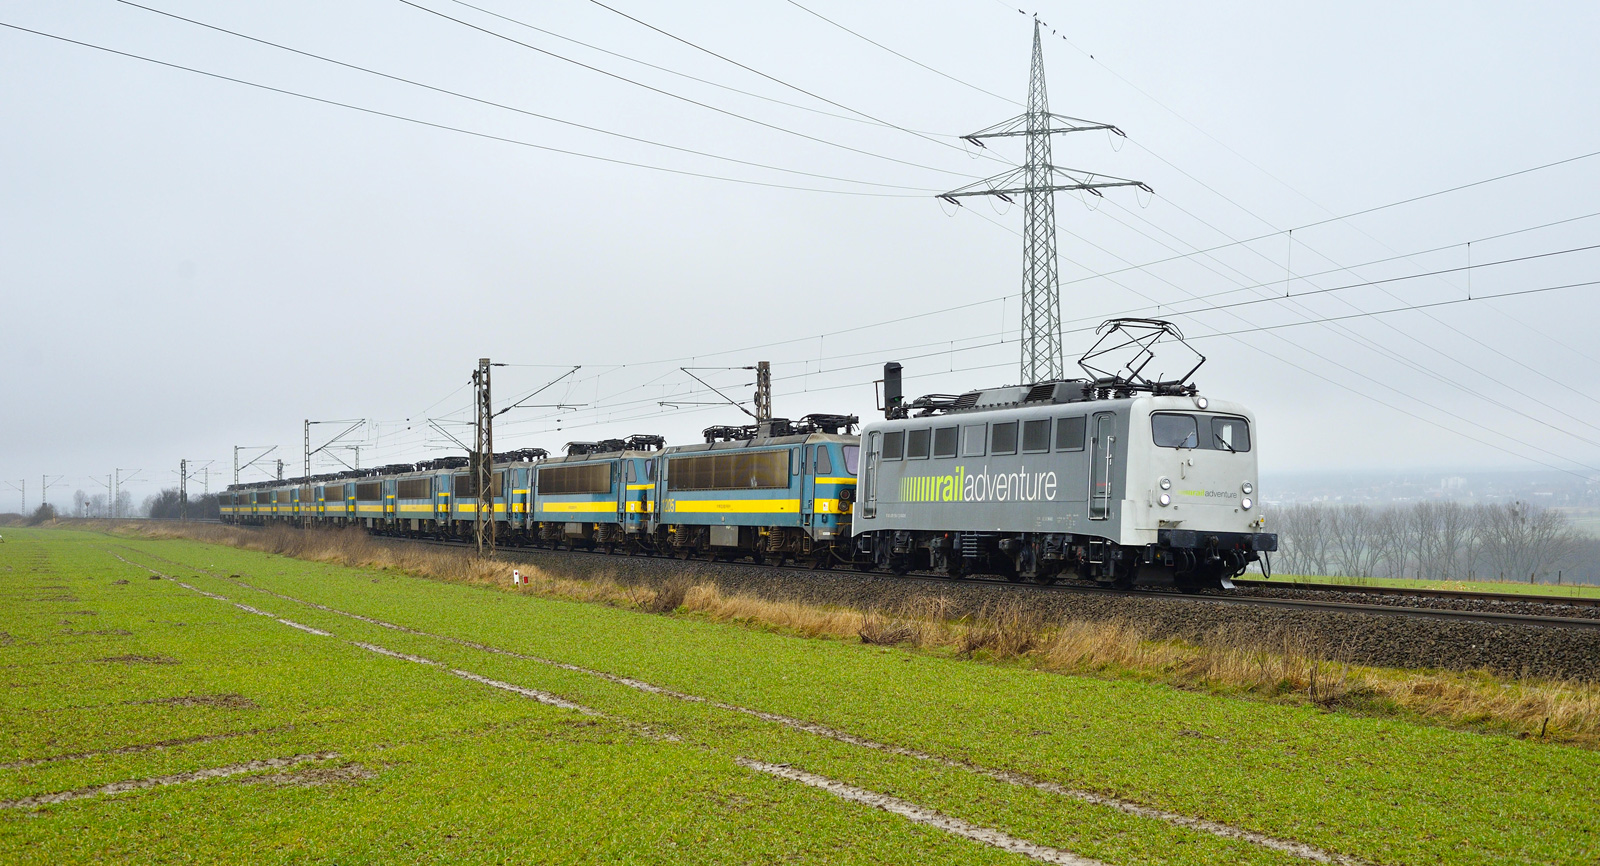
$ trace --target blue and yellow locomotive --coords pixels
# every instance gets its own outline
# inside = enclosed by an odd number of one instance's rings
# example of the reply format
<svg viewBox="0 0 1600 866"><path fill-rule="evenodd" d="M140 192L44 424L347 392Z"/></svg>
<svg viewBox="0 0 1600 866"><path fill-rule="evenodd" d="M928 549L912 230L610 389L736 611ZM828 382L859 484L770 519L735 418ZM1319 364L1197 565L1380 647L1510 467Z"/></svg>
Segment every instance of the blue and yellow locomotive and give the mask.
<svg viewBox="0 0 1600 866"><path fill-rule="evenodd" d="M706 428L701 444L667 447L661 436L639 434L623 439L569 443L558 458L536 448L494 455L492 497L496 539L503 544L711 558L787 559L825 567L850 561L850 527L860 441L851 432L858 419L852 416L809 415L799 420L775 419L756 425ZM430 538L467 538L475 536L480 497L467 458L456 457L308 478L235 485L221 496L222 519L233 524L359 527L378 534Z"/></svg>

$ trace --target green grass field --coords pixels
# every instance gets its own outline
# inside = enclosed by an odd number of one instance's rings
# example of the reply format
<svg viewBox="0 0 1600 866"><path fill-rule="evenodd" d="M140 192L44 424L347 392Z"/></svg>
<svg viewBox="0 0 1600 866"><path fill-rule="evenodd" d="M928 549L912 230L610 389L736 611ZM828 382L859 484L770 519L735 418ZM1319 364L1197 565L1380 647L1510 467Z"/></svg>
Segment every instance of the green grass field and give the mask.
<svg viewBox="0 0 1600 866"><path fill-rule="evenodd" d="M1600 586L1538 583L1534 584L1491 581L1433 580L1403 578L1386 578L1273 574L1270 580L1276 583L1301 583L1330 584L1355 587L1386 587L1412 589L1499 593L1547 596L1591 597L1600 598ZM1260 574L1249 574L1250 579L1262 579Z"/></svg>
<svg viewBox="0 0 1600 866"><path fill-rule="evenodd" d="M1063 852L1109 864L1305 863L1320 851L1364 863L1594 863L1600 851L1600 752L1545 743L1186 692L1148 683L1100 680L708 622L306 562L186 541L143 541L78 531L8 530L0 552L0 659L6 678L0 710L0 862L198 862L987 863L1072 862ZM153 786L97 793L121 781Z"/></svg>

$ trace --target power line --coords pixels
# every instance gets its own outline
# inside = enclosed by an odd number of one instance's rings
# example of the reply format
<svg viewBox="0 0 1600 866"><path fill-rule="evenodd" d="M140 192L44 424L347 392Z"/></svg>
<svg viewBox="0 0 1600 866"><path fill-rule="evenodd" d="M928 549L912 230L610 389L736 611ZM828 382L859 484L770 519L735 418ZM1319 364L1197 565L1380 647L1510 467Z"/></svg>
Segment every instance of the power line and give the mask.
<svg viewBox="0 0 1600 866"><path fill-rule="evenodd" d="M1448 376L1435 370L1418 360L1406 357L1394 350L1350 328L1339 318L1312 321L1325 323L1330 331L1393 361L1425 375L1444 385L1509 411L1521 412L1513 407L1482 392L1457 378ZM1546 409L1593 429L1600 429L1593 424L1567 411L1515 388L1487 373L1450 356L1444 352L1424 342L1414 335L1397 327L1386 320L1378 320L1382 326L1469 369L1476 375L1518 394ZM1305 315L1315 315L1313 311L1299 301L1300 295L1272 295L1259 300L1281 303ZM1553 424L1547 424L1549 428L1592 445L1600 444ZM1375 287L1397 300L1403 300L1383 286L1389 280L1380 280L1363 283ZM1185 243L1174 234L1146 220L1146 222L1179 242ZM1216 306L1207 309L1227 310L1232 307L1241 306L1247 301L1233 304ZM1360 307L1340 296L1339 301L1351 309L1360 311ZM1248 275L1218 260L1222 264L1248 279ZM1139 232L1152 241L1168 246L1145 233ZM1398 388L1385 384L1390 389L1402 394ZM1214 273L1222 274L1205 265ZM1320 292L1309 292L1301 294L1317 294ZM1431 318L1431 313L1423 313Z"/></svg>
<svg viewBox="0 0 1600 866"><path fill-rule="evenodd" d="M340 108L415 124L432 128L539 150L608 163L697 178L762 187L828 194L886 198L922 198L909 194L881 193L855 190L833 190L730 177L648 164L558 148L513 138L486 133L347 103L212 72L0 21L2 27L169 68Z"/></svg>
<svg viewBox="0 0 1600 866"><path fill-rule="evenodd" d="M313 53L127 0L115 0L122 4L239 38L331 64L484 105L567 126L674 151L748 166L821 179L872 186L928 192L934 191L929 189L840 177L771 165L669 144L560 118L473 96Z"/></svg>
<svg viewBox="0 0 1600 866"><path fill-rule="evenodd" d="M403 4L485 34L626 83L733 118L828 146L916 168L963 177L974 177L963 173L935 167L861 149L746 116L655 87L536 46L498 32L446 14L410 0L396 0Z"/></svg>
<svg viewBox="0 0 1600 866"><path fill-rule="evenodd" d="M1382 205L1376 206L1310 223L1184 253L1064 282L1065 285L1129 271L1145 270L1156 265L1190 258L1228 248L1245 245L1281 235L1331 223L1495 182L1599 156L1599 150L1552 162L1519 170Z"/></svg>
<svg viewBox="0 0 1600 866"><path fill-rule="evenodd" d="M521 27L628 62L712 87L760 100L836 119L892 129L897 127L881 121L835 113L814 107L790 102L728 85L655 64L561 34L462 0L451 0L451 2ZM959 136L923 130L910 130L923 135L955 139Z"/></svg>
<svg viewBox="0 0 1600 866"><path fill-rule="evenodd" d="M664 36L777 84L841 109L933 143L967 153L964 148L911 130L861 111L810 91L732 59L605 4L597 0L588 0L593 4ZM412 0L399 0L408 3Z"/></svg>
<svg viewBox="0 0 1600 866"><path fill-rule="evenodd" d="M921 68L961 85L1016 106L1022 107L1024 104L965 81L914 59L841 24L793 0L785 0L791 5L843 31Z"/></svg>

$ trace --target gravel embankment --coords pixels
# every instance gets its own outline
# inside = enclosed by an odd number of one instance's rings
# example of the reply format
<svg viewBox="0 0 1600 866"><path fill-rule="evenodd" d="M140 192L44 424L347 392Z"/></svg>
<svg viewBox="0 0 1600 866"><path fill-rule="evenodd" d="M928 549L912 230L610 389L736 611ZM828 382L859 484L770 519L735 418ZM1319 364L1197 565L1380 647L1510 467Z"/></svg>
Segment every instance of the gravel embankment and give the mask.
<svg viewBox="0 0 1600 866"><path fill-rule="evenodd" d="M538 550L502 549L499 554L509 562L529 562L552 574L575 578L608 578L627 585L653 586L681 577L716 585L722 592L812 604L895 611L920 601L944 597L951 617L978 615L1001 604L1019 600L1045 620L1129 621L1155 638L1174 637L1192 641L1221 639L1266 647L1290 645L1326 658L1376 666L1462 670L1488 669L1502 674L1600 680L1600 630L1447 621L1361 613L1297 611L1225 603L1161 592L1135 598L1022 585L940 584L848 571L800 571L731 563L713 563ZM1335 600L1371 603L1379 596L1341 592ZM1527 611L1495 607L1498 611L1560 616L1546 605Z"/></svg>

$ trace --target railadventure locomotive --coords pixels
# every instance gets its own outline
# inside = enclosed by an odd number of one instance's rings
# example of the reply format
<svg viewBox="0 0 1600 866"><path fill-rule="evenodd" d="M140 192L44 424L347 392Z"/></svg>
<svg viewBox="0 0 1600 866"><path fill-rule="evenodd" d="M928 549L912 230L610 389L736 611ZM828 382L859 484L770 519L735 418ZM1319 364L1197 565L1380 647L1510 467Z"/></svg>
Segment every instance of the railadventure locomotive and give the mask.
<svg viewBox="0 0 1600 866"><path fill-rule="evenodd" d="M704 443L668 447L659 435L568 444L562 457L535 448L493 455L492 518L498 543L641 554L794 562L903 573L928 570L953 576L990 575L1047 583L1066 576L1118 586L1154 582L1190 589L1222 586L1278 546L1257 510L1254 418L1243 405L1209 400L1184 381L1150 382L1131 369L1120 374L903 400L899 364L888 364L883 382L885 418L853 436L856 416L825 415L706 430ZM457 457L318 477L235 485L221 496L225 523L362 527L375 533L419 537L472 537L480 519L478 491L467 458ZM1177 332L1169 324L1129 321L1124 327Z"/></svg>

